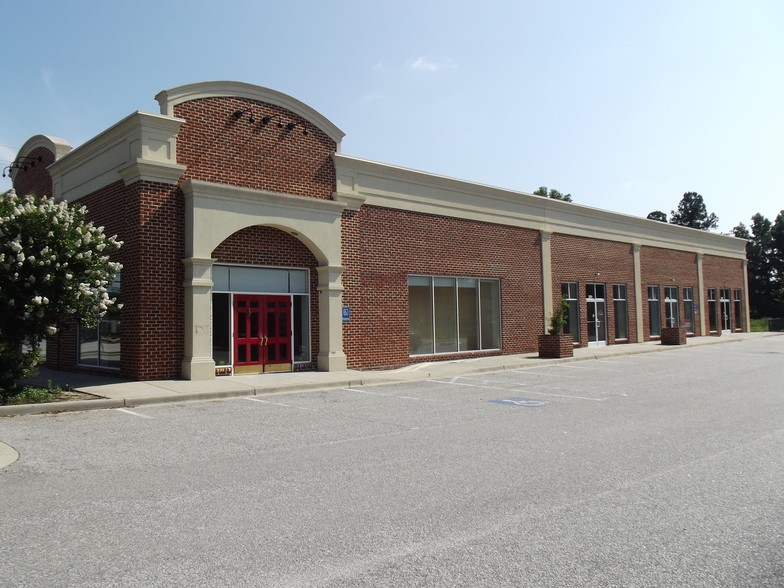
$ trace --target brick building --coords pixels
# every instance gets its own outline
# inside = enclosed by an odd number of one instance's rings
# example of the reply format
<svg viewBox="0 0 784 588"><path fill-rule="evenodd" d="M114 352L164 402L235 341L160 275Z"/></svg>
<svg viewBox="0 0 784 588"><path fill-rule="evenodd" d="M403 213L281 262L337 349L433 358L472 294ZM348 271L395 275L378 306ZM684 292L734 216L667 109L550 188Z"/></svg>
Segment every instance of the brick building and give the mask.
<svg viewBox="0 0 784 588"><path fill-rule="evenodd" d="M268 89L231 81L185 85L159 93L160 115L137 111L74 150L65 140L38 134L20 149L19 158L41 158L42 165L13 171L14 188L20 193L36 192L88 206L89 218L126 243L116 257L124 266L113 287L124 308L105 317L98 329L67 328L47 343L47 363L53 368L113 373L135 379L208 379L220 375L274 371L394 368L417 362L536 351L537 336L563 294L570 302L568 329L576 345L609 345L657 339L663 326L683 326L692 337L748 330L745 242L734 238L364 160L340 153L341 131L322 115L293 98Z"/></svg>

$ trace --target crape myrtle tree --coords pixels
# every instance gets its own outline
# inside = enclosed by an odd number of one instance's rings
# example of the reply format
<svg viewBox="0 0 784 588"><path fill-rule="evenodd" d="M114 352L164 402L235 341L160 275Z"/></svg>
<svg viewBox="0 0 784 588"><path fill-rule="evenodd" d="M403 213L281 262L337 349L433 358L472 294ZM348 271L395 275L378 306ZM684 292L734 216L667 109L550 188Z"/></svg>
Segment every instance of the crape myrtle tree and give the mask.
<svg viewBox="0 0 784 588"><path fill-rule="evenodd" d="M29 195L20 197L11 189L0 196L0 331L0 389L12 388L18 379L33 373L39 359L39 346L45 337L56 333L59 325L64 322L79 323L86 326L95 326L115 300L109 296L108 289L122 266L109 260L122 244L115 236L105 237L103 228L86 221L86 207L70 207L64 202L57 203L51 198Z"/></svg>
<svg viewBox="0 0 784 588"><path fill-rule="evenodd" d="M545 186L541 186L532 193L535 195L537 195L551 198L552 199L562 200L568 202L572 202L572 198L571 194L564 194L555 189L549 189Z"/></svg>

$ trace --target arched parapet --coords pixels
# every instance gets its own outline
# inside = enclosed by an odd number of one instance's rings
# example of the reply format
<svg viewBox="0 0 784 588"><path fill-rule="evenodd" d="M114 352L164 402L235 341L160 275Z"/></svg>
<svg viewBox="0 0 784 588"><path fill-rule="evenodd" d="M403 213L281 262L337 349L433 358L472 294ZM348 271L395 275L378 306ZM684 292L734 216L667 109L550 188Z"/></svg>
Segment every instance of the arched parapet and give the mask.
<svg viewBox="0 0 784 588"><path fill-rule="evenodd" d="M20 149L18 153L18 157L23 157L28 155L39 148L43 148L54 154L54 160L58 159L73 149L72 145L64 139L57 137L45 135L35 135L26 141Z"/></svg>
<svg viewBox="0 0 784 588"><path fill-rule="evenodd" d="M281 107L307 120L320 129L336 143L339 151L340 142L345 134L338 127L317 111L295 98L274 90L246 83L230 81L212 81L185 85L159 92L156 96L162 114L169 116L174 116L174 108L179 104L198 99L218 97L230 97L245 98Z"/></svg>

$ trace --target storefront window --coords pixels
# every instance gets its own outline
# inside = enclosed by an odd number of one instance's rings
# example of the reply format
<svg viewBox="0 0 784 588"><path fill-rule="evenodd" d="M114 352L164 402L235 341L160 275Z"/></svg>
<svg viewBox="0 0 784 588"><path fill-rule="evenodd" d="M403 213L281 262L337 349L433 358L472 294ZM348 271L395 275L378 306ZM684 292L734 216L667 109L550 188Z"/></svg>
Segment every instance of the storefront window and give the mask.
<svg viewBox="0 0 784 588"><path fill-rule="evenodd" d="M500 292L498 280L426 276L409 276L409 347L411 355L417 355L500 348Z"/></svg>
<svg viewBox="0 0 784 588"><path fill-rule="evenodd" d="M693 287L683 287L684 311L684 326L688 334L694 334L694 314Z"/></svg>
<svg viewBox="0 0 784 588"><path fill-rule="evenodd" d="M615 284L613 287L613 298L615 321L615 340L621 340L628 339L628 312L627 289L625 284Z"/></svg>
<svg viewBox="0 0 784 588"><path fill-rule="evenodd" d="M735 330L742 330L742 317L741 294L741 290L737 288L734 292L734 326Z"/></svg>
<svg viewBox="0 0 784 588"><path fill-rule="evenodd" d="M649 319L650 335L652 337L660 336L661 332L661 314L659 292L659 286L648 286Z"/></svg>
<svg viewBox="0 0 784 588"><path fill-rule="evenodd" d="M577 282L564 282L562 285L562 295L568 302L569 307L566 324L564 326L564 334L571 334L575 343L579 343L580 339L580 331L578 297L578 286Z"/></svg>
<svg viewBox="0 0 784 588"><path fill-rule="evenodd" d="M676 286L664 286L665 300L665 325L668 327L679 327L678 289Z"/></svg>
<svg viewBox="0 0 784 588"><path fill-rule="evenodd" d="M113 283L108 289L109 295L115 299L115 303L101 319L98 325L94 327L79 327L79 333L78 364L83 365L101 367L119 370L121 362L121 328L120 311L117 306L121 304L120 290L122 285L119 273Z"/></svg>

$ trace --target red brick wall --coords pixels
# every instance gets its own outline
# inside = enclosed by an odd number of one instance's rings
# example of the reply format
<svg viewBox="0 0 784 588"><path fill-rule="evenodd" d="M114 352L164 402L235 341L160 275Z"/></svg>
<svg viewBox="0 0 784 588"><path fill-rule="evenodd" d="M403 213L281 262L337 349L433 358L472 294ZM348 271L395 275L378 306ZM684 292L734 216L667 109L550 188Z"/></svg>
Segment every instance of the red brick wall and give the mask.
<svg viewBox="0 0 784 588"><path fill-rule="evenodd" d="M183 196L178 187L140 181L128 187L119 181L78 200L76 205L88 207L88 220L105 227L106 235L116 235L124 242L115 259L122 264L122 358L120 375L137 380L179 378L184 347L183 294L184 221ZM59 350L56 337L48 341L47 364L53 367L74 367L77 360L75 329L71 329L69 337L61 336ZM76 368L92 371L96 368Z"/></svg>
<svg viewBox="0 0 784 588"><path fill-rule="evenodd" d="M253 226L236 232L220 244L212 253L212 257L219 263L239 265L247 264L253 265L306 268L310 271L311 365L298 365L296 369L315 369L319 348L319 328L318 295L317 291L318 279L316 268L318 264L316 258L305 245L291 235L273 227Z"/></svg>
<svg viewBox="0 0 784 588"><path fill-rule="evenodd" d="M350 368L376 369L397 367L428 360L443 360L469 356L494 355L498 352L475 352L409 358L408 301L407 275L414 274L500 278L502 323L502 354L536 351L536 336L542 332L543 317L541 293L541 256L538 232L530 230L363 205L359 211L346 211L343 218L344 305L351 308L351 322L344 325L344 346Z"/></svg>
<svg viewBox="0 0 784 588"><path fill-rule="evenodd" d="M697 254L660 248L642 246L640 252L641 264L643 304L643 329L645 340L650 340L650 316L647 299L647 286L659 286L660 308L660 323L662 327L668 326L665 320L664 286L674 286L678 287L679 315L681 324L683 324L684 313L683 292L683 287L692 287L696 298L698 290ZM700 335L699 315L695 315L694 326L695 335Z"/></svg>
<svg viewBox="0 0 784 588"><path fill-rule="evenodd" d="M174 115L186 119L178 135L177 154L178 163L187 165L188 169L183 179L194 179L280 193L330 199L335 189L335 173L331 155L336 149L336 144L324 133L293 113L279 107L243 98L220 97L194 100L174 107ZM278 121L298 123L297 127L291 131L278 127ZM249 109L239 120L233 117L234 111ZM260 120L266 115L276 117L264 126ZM303 124L309 134L303 135ZM249 123L251 112L255 122Z"/></svg>
<svg viewBox="0 0 784 588"><path fill-rule="evenodd" d="M26 155L32 158L42 157L42 162L37 162L26 170L22 169L16 169L13 186L19 196L23 196L31 193L40 196L51 197L53 192L52 179L46 167L55 161L55 154L43 147L38 147Z"/></svg>
<svg viewBox="0 0 784 588"><path fill-rule="evenodd" d="M730 311L732 315L733 329L735 324L734 315L735 309L733 299L735 289L743 290L744 286L743 260L723 258L706 254L703 258L703 278L705 290L702 294L704 301L703 310L706 320L706 329L709 329L708 315L707 288L716 288L717 305L719 305L720 289L725 288L730 289ZM744 315L742 321L744 331L748 331L749 326ZM742 309L745 309L746 292L742 290Z"/></svg>
<svg viewBox="0 0 784 588"><path fill-rule="evenodd" d="M561 282L578 282L580 313L580 344L585 345L588 340L585 293L587 283L605 283L606 322L608 343L612 345L615 341L615 313L612 299L613 293L612 284L625 284L627 288L627 300L629 341L636 341L636 322L634 280L633 249L631 244L621 243L555 233L551 237L552 283L553 304L555 309L561 296Z"/></svg>

